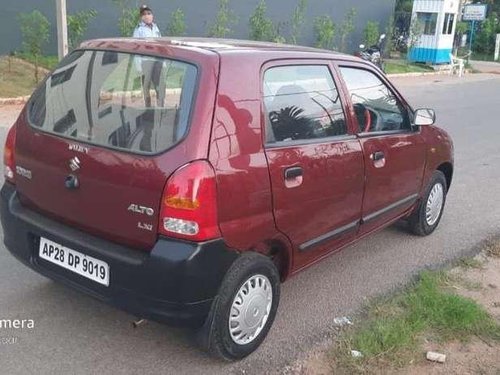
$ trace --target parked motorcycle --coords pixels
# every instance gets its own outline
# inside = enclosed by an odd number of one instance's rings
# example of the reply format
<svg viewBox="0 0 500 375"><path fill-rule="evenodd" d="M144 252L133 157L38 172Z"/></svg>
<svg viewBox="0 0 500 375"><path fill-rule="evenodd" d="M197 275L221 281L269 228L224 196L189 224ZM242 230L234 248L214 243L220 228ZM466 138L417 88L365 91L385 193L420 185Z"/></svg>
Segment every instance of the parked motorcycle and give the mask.
<svg viewBox="0 0 500 375"><path fill-rule="evenodd" d="M382 44L385 39L386 35L382 34L379 39L378 43L367 48L364 44L359 45L360 51L355 54L363 59L371 62L377 66L383 71L384 71L382 55Z"/></svg>

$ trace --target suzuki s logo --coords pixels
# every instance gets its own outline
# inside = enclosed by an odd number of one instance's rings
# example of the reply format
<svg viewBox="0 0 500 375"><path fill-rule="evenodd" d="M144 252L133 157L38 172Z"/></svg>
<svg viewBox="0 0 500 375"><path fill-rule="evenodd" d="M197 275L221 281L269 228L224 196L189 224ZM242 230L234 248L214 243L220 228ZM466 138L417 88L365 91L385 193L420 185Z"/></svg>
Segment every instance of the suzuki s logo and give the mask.
<svg viewBox="0 0 500 375"><path fill-rule="evenodd" d="M80 169L80 163L81 163L78 157L74 156L69 162L70 169L74 172Z"/></svg>

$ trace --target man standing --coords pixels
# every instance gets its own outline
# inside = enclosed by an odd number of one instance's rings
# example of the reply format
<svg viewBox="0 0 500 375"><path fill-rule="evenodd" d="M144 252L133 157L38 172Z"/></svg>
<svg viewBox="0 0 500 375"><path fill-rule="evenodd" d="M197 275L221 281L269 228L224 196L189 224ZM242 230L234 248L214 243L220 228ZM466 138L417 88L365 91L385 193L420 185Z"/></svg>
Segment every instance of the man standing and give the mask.
<svg viewBox="0 0 500 375"><path fill-rule="evenodd" d="M135 62L137 69L141 74L143 93L146 107L151 107L151 87L153 86L156 93L156 99L158 107L162 107L164 103L165 92L163 72L163 63L154 58L142 57L137 57ZM157 25L154 21L153 13L150 7L146 5L142 5L139 9L141 20L139 24L134 30L133 37L138 38L150 38L161 37L161 34Z"/></svg>
<svg viewBox="0 0 500 375"><path fill-rule="evenodd" d="M141 38L156 37L161 37L161 34L157 25L154 21L153 13L150 7L146 5L142 5L139 9L141 20L138 26L134 29L133 37Z"/></svg>

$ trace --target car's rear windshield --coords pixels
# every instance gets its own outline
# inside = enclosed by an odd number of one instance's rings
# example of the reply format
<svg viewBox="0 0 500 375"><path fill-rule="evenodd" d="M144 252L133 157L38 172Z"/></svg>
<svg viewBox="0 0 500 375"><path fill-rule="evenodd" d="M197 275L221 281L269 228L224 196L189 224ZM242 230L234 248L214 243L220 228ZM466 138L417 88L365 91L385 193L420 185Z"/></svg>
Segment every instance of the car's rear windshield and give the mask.
<svg viewBox="0 0 500 375"><path fill-rule="evenodd" d="M170 59L111 51L77 50L66 57L37 90L31 99L29 105L29 119L32 126L49 133L92 144L137 153L155 154L170 148L182 139L187 132L191 109L193 104L197 73L197 68L191 64Z"/></svg>

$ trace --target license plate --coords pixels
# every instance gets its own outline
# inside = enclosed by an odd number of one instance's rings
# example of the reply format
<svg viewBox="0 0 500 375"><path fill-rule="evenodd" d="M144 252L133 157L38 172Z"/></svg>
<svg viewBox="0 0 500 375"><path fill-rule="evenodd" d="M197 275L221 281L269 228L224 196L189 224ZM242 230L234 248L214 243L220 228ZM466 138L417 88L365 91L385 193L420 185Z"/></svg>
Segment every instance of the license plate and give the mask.
<svg viewBox="0 0 500 375"><path fill-rule="evenodd" d="M62 267L94 281L104 285L109 286L109 267L107 263L74 250L70 249L52 241L42 237L40 238L39 257L50 262L58 265Z"/></svg>

